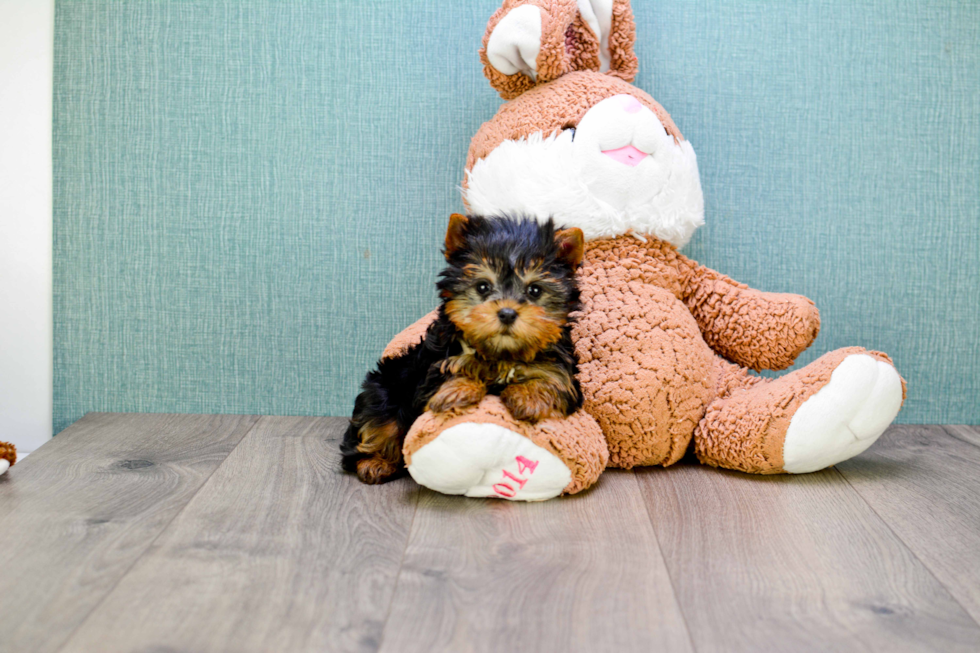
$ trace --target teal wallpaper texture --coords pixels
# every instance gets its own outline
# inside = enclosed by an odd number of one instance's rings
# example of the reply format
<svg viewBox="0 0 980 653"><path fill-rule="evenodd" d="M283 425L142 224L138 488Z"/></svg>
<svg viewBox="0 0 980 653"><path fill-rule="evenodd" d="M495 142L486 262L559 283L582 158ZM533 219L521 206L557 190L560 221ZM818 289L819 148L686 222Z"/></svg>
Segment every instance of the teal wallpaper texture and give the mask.
<svg viewBox="0 0 980 653"><path fill-rule="evenodd" d="M448 214L462 208L457 189L470 137L501 103L484 79L476 52L496 0L410 2L334 0L146 1L60 0L56 6L54 114L55 429L60 430L90 410L347 415L360 379L392 335L434 306L440 246ZM803 293L814 299L822 311L823 331L801 363L840 346L855 344L890 352L910 386L901 422L980 423L980 3L969 0L678 1L635 0L640 72L636 83L662 102L699 154L708 221L685 251L701 262L760 289Z"/></svg>

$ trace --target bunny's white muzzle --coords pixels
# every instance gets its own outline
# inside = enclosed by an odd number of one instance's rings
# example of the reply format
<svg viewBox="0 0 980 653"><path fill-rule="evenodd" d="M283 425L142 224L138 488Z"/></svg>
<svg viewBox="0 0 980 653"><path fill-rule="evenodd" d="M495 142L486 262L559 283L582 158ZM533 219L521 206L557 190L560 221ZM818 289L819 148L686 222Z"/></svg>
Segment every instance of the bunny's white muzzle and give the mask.
<svg viewBox="0 0 980 653"><path fill-rule="evenodd" d="M539 132L525 139L505 141L469 170L464 198L471 212L479 214L523 213L545 220L551 217L564 226L581 228L588 240L630 233L649 234L680 247L687 243L694 231L704 223L702 194L695 153L689 142L676 143L654 113L630 95L617 95L599 102L585 114L576 127L547 136Z"/></svg>

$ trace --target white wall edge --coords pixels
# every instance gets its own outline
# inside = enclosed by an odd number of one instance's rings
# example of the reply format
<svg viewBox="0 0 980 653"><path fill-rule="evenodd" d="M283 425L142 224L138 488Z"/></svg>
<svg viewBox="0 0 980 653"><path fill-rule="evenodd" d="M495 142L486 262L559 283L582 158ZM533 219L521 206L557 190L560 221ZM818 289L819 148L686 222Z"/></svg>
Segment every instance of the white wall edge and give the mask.
<svg viewBox="0 0 980 653"><path fill-rule="evenodd" d="M31 452L52 437L53 384L52 257L52 104L54 0L0 0L0 440L14 443L20 453Z"/></svg>

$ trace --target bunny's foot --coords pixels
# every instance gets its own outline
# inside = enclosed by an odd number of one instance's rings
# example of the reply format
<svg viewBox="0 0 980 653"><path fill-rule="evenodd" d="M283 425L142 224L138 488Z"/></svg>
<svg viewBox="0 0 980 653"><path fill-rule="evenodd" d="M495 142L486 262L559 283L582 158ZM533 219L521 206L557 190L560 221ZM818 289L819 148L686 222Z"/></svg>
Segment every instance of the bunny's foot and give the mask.
<svg viewBox="0 0 980 653"><path fill-rule="evenodd" d="M860 454L873 444L895 418L904 400L904 383L888 357L880 353L853 347L831 352L802 368L776 379L763 379L755 377L727 362L720 362L722 379L729 389L712 402L695 432L696 453L702 462L715 466L761 474L814 472L831 466Z"/></svg>
<svg viewBox="0 0 980 653"><path fill-rule="evenodd" d="M426 413L417 420L406 438L404 452L408 471L419 484L441 493L525 501L538 501L578 492L592 485L605 467L608 457L606 443L596 422L581 410L568 418L544 420L535 424L514 420L498 396L487 396L475 410L462 415Z"/></svg>
<svg viewBox="0 0 980 653"><path fill-rule="evenodd" d="M860 454L873 444L895 418L902 404L903 396L902 380L891 363L866 354L853 354L846 357L834 370L828 383L818 392L803 403L793 416L786 435L783 452L783 470L790 473L806 473L826 468Z"/></svg>

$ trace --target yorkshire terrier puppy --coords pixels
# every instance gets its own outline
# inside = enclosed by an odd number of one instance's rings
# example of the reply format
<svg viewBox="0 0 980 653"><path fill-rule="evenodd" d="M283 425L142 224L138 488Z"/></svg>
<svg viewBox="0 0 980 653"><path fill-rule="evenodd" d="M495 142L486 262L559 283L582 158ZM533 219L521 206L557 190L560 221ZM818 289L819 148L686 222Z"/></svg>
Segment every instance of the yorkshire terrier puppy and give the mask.
<svg viewBox="0 0 980 653"><path fill-rule="evenodd" d="M583 404L577 376L577 361L570 335L570 314L579 309L579 294L574 275L584 256L584 238L580 228L557 230L551 220L544 224L525 218L463 216L455 213L450 219L444 252L448 265L437 284L442 301L436 321L428 328L423 341L399 357L383 360L366 377L341 447L344 470L355 472L363 483L383 483L403 471L402 447L405 435L415 420L426 409L439 413L463 411L479 403L487 393L498 395L515 419L533 422L573 413Z"/></svg>

